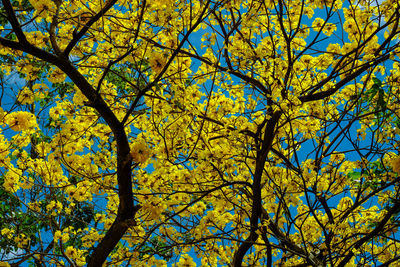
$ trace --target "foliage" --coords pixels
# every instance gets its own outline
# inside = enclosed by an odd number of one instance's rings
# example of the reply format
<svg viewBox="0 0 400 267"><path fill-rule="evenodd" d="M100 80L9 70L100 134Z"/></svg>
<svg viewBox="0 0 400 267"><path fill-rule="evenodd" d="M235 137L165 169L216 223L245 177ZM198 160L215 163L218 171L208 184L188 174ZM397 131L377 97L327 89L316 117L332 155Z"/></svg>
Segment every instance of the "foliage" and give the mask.
<svg viewBox="0 0 400 267"><path fill-rule="evenodd" d="M88 1L2 0L0 7L0 57L1 63L0 94L0 260L14 266L30 263L36 266L195 266L197 262L204 266L370 266L374 265L395 266L399 260L400 169L399 142L400 124L399 5L394 1L286 0L130 1L102 0Z"/></svg>

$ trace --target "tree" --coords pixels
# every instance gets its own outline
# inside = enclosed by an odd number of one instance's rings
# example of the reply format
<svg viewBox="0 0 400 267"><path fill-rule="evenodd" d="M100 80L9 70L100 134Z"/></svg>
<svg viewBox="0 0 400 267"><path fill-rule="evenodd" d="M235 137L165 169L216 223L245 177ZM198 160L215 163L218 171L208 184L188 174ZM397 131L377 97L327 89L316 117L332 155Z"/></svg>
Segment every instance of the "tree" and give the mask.
<svg viewBox="0 0 400 267"><path fill-rule="evenodd" d="M400 122L398 45L399 31L399 5L394 1L285 0L247 1L155 1L86 1L2 0L0 13L1 75L1 126L0 147L1 179L0 246L3 260L13 266L29 262L37 266L156 265L195 266L195 254L204 266L228 265L237 266L297 266L394 265L399 260L400 166L398 151Z"/></svg>

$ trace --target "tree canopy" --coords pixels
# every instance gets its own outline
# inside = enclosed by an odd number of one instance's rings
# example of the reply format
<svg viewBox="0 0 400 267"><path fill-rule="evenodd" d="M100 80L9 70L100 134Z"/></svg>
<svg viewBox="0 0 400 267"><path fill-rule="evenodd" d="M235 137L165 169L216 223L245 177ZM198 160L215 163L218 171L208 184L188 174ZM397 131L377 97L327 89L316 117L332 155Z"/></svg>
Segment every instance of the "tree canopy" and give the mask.
<svg viewBox="0 0 400 267"><path fill-rule="evenodd" d="M0 0L0 261L11 266L30 264L37 266L194 266L366 266L400 266L400 237L397 232L400 224L400 170L399 141L400 125L399 2L391 0L201 0L197 1L173 0L90 0Z"/></svg>

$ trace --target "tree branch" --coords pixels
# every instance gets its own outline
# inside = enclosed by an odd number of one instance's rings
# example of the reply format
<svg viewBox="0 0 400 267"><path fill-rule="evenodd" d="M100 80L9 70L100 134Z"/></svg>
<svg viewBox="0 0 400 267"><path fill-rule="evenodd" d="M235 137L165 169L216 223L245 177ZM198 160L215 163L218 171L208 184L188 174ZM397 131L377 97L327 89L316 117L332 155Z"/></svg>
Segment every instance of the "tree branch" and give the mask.
<svg viewBox="0 0 400 267"><path fill-rule="evenodd" d="M66 48L63 52L62 55L67 58L69 54L82 37L84 36L91 26L103 16L117 1L118 0L111 0L107 1L105 6L94 16L88 21L78 33L74 34L73 38L68 44Z"/></svg>
<svg viewBox="0 0 400 267"><path fill-rule="evenodd" d="M28 44L28 42L25 35L24 34L13 9L11 2L8 0L2 0L8 19L19 41L24 44Z"/></svg>
<svg viewBox="0 0 400 267"><path fill-rule="evenodd" d="M234 256L233 263L233 267L241 267L244 256L246 253L257 239L259 235L255 232L258 228L258 221L261 216L262 212L261 181L266 159L271 147L275 134L275 128L278 122L281 115L281 111L275 111L272 115L265 128L264 138L261 149L257 153L257 157L255 171L253 181L253 198L252 211L250 221L250 234L246 240L240 245Z"/></svg>
<svg viewBox="0 0 400 267"><path fill-rule="evenodd" d="M63 57L59 57L36 47L28 43L23 44L0 37L0 44L10 48L22 51L54 65L60 68L68 76L87 98L90 102L90 106L96 109L113 131L117 144L117 171L118 191L120 203L118 209L117 216L112 226L107 232L105 237L95 250L89 262L88 266L101 266L109 254L122 237L128 227L124 222L133 219L137 208L133 204L133 197L131 176L132 174L131 170L132 160L129 156L130 148L123 124L119 121L115 115L105 102L80 72L73 66L69 60Z"/></svg>

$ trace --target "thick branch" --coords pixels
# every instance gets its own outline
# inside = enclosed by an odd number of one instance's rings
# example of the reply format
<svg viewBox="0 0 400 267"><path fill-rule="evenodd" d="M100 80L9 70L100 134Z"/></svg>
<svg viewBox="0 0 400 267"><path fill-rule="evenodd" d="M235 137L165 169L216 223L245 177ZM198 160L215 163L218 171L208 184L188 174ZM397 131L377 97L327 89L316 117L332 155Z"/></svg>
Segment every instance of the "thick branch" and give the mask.
<svg viewBox="0 0 400 267"><path fill-rule="evenodd" d="M255 232L258 228L258 222L261 217L262 211L261 181L264 168L267 156L271 148L272 142L274 138L275 134L275 128L278 122L281 115L280 111L274 112L271 118L268 122L265 128L264 138L263 143L261 149L257 153L257 157L255 171L253 181L253 198L252 211L250 221L250 234L248 238L242 243L234 255L233 264L234 267L241 267L243 259L246 253L257 239L259 235Z"/></svg>
<svg viewBox="0 0 400 267"><path fill-rule="evenodd" d="M10 23L18 39L21 43L28 43L28 42L25 35L24 34L14 12L13 8L9 0L2 0L2 2L6 11L7 16Z"/></svg>
<svg viewBox="0 0 400 267"><path fill-rule="evenodd" d="M91 106L101 115L113 131L117 144L117 176L120 202L117 217L113 225L108 231L104 239L95 250L88 266L101 266L109 254L122 237L127 229L127 225L124 225L124 221L133 219L135 211L133 203L133 199L131 175L131 166L132 162L129 156L130 149L128 140L122 124L101 97L80 72L73 66L69 60L63 57L59 57L38 48L29 44L23 44L0 37L0 44L7 47L27 53L47 62L55 65L61 69L74 83L82 92L89 101Z"/></svg>

